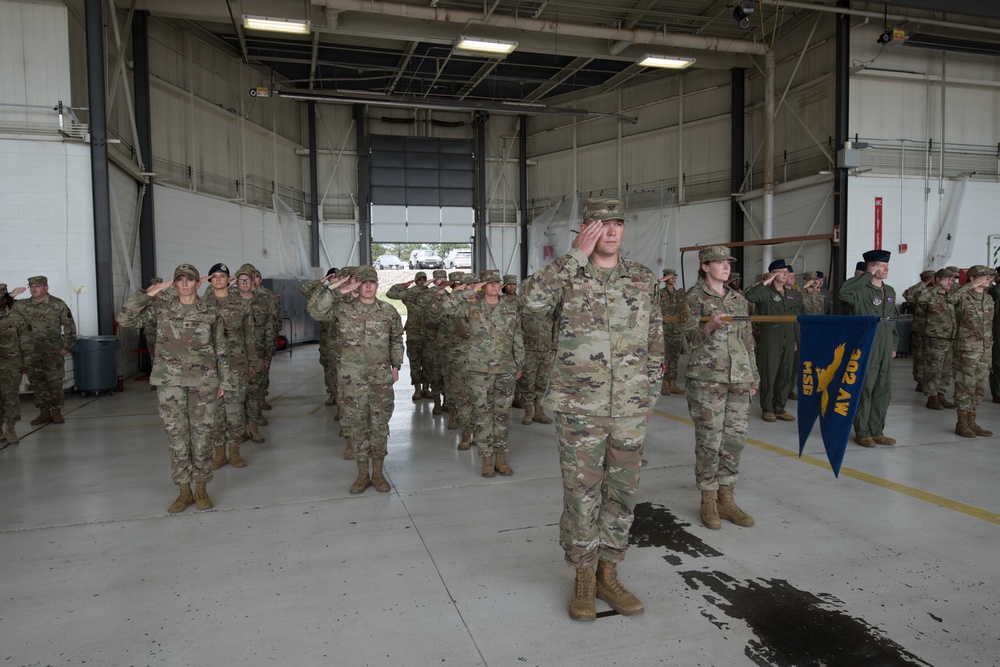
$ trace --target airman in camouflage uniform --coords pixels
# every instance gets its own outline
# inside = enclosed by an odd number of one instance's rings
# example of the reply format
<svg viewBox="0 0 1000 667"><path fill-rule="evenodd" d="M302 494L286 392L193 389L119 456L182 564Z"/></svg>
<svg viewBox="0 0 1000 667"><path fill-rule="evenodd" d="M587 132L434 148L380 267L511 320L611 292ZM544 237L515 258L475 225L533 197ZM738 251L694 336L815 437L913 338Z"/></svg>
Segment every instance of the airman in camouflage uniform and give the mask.
<svg viewBox="0 0 1000 667"><path fill-rule="evenodd" d="M701 283L687 293L679 322L680 335L690 356L686 371L686 396L691 417L695 424L696 446L695 482L701 493L701 520L710 529L720 529L722 517L742 527L754 526L754 519L736 505L733 488L738 480L741 453L745 446L751 398L760 382L751 325L748 321L723 321L722 316L745 317L750 313L747 299L737 291L726 287L733 258L726 246L710 246L699 251ZM701 317L710 318L704 324Z"/></svg>
<svg viewBox="0 0 1000 667"><path fill-rule="evenodd" d="M804 272L802 275L803 284L801 289L803 314L810 315L830 315L832 312L832 302L828 293L822 290L822 278L818 276L818 272Z"/></svg>
<svg viewBox="0 0 1000 667"><path fill-rule="evenodd" d="M446 313L461 322L468 334L466 367L475 423L474 428L482 461L482 477L493 477L497 472L506 476L514 473L507 461L508 441L507 423L516 381L524 364L524 350L517 304L508 298L499 296L502 289L499 272L485 269L480 275L480 282L456 286L445 305ZM482 295L476 294L482 288Z"/></svg>
<svg viewBox="0 0 1000 667"><path fill-rule="evenodd" d="M145 337L150 366L151 371L153 360L155 356L156 341L155 322L151 325L143 328L143 334ZM151 279L149 286L164 282L161 277L155 277ZM150 383L150 390L155 391L156 387ZM167 294L161 294L159 298L167 298Z"/></svg>
<svg viewBox="0 0 1000 667"><path fill-rule="evenodd" d="M255 327L250 302L230 292L230 270L224 263L218 263L211 268L208 275L210 286L204 297L205 303L221 317L225 333L225 354L230 375L230 388L222 398L222 404L218 412L214 440L213 470L221 468L227 461L237 468L245 467L247 463L240 453L240 447L246 432L246 399L250 378L255 373L258 366Z"/></svg>
<svg viewBox="0 0 1000 667"><path fill-rule="evenodd" d="M329 406L337 404L337 373L336 358L336 322L330 321L319 323L319 349L320 363L324 370L324 382L327 394L325 405ZM325 277L337 276L337 268L330 268Z"/></svg>
<svg viewBox="0 0 1000 667"><path fill-rule="evenodd" d="M32 361L27 373L34 396L35 405L39 408L39 415L31 421L32 426L50 422L58 424L63 423L65 360L76 341L77 331L72 314L65 302L48 293L48 279L44 276L35 276L28 279L31 298L16 302L27 320L33 344L31 356Z"/></svg>
<svg viewBox="0 0 1000 667"><path fill-rule="evenodd" d="M663 327L665 350L665 359L664 374L660 393L664 395L675 394L683 394L684 390L679 387L676 382L678 375L678 360L682 350L682 346L676 319L684 302L684 291L676 289L677 273L675 269L663 269L659 294L661 318L671 318L671 321L664 321Z"/></svg>
<svg viewBox="0 0 1000 667"><path fill-rule="evenodd" d="M425 297L424 323L424 351L422 362L430 388L430 392L435 404L431 413L438 416L442 411L441 399L445 391L443 370L440 359L443 353L442 347L446 345L448 336L440 332L444 324L444 300L448 298L447 288L451 286L447 272L439 269L433 271L431 284Z"/></svg>
<svg viewBox="0 0 1000 667"><path fill-rule="evenodd" d="M250 375L246 399L247 433L253 443L260 444L266 441L258 426L267 423L262 413L267 373L274 351L274 343L276 336L274 314L272 300L267 294L270 290L256 288L255 279L258 273L252 264L247 263L241 266L236 275L236 291L239 297L250 303L256 338L254 354L250 357L254 360L254 373Z"/></svg>
<svg viewBox="0 0 1000 667"><path fill-rule="evenodd" d="M925 393L924 381L923 377L925 373L924 348L923 338L926 319L925 307L918 300L918 294L926 289L932 289L934 284L935 272L928 270L920 273L920 281L904 290L903 297L907 303L913 304L913 317L910 332L910 349L913 361L912 366L912 376L917 385L917 391Z"/></svg>
<svg viewBox="0 0 1000 667"><path fill-rule="evenodd" d="M267 362L262 364L264 377L259 387L261 410L271 410L272 406L267 402L266 397L269 392L271 362L275 349L277 338L282 329L282 308L279 295L274 291L262 286L262 273L254 267L254 278L255 298L260 299L268 305L272 318L271 337L269 341L270 351ZM267 421L262 414L256 420L261 425L267 425Z"/></svg>
<svg viewBox="0 0 1000 667"><path fill-rule="evenodd" d="M953 379L952 360L956 324L954 306L947 301L955 275L946 267L932 274L933 283L927 287L922 283L908 289L905 293L908 302L914 303L921 314L921 331L920 340L922 367L917 381L927 397L926 408L937 410L947 408L953 410L956 406L945 399L944 392Z"/></svg>
<svg viewBox="0 0 1000 667"><path fill-rule="evenodd" d="M994 333L990 376L989 383L993 403L1000 403L1000 335L995 334L1000 328L1000 275L998 275L991 284L987 292L994 300L995 307L994 314Z"/></svg>
<svg viewBox="0 0 1000 667"><path fill-rule="evenodd" d="M16 423L21 417L19 389L22 375L26 373L31 363L30 352L33 348L28 325L21 308L16 308L12 293L8 292L7 285L0 283L0 424L3 428L3 436L9 444L19 444L19 438L15 429Z"/></svg>
<svg viewBox="0 0 1000 667"><path fill-rule="evenodd" d="M353 443L358 476L349 489L352 494L361 493L371 485L379 492L389 492L390 486L383 476L383 463L387 454L388 424L394 408L393 384L397 381L403 358L403 330L401 318L393 306L377 298L378 274L372 266L360 266L353 275L326 279L327 289L311 291L308 298L308 312L318 321L337 320L341 350L338 384L344 389L341 397L342 427Z"/></svg>
<svg viewBox="0 0 1000 667"><path fill-rule="evenodd" d="M466 321L457 315L451 318L454 334L451 346L451 381L455 394L454 410L449 413L449 428L452 427L452 417L455 417L455 426L461 430L461 436L458 446L458 450L467 450L472 446L475 421L473 398L470 376L471 333ZM461 277L461 286L469 288L480 280L475 274L466 274Z"/></svg>
<svg viewBox="0 0 1000 667"><path fill-rule="evenodd" d="M896 294L894 289L884 282L888 275L891 252L883 250L873 250L863 253L865 271L844 282L839 291L839 298L848 315L863 315L880 317L870 355L861 396L854 421L855 442L864 447L873 447L877 444L892 445L897 441L884 435L884 428L887 410L891 400L891 361L896 355L899 337L896 325Z"/></svg>
<svg viewBox="0 0 1000 667"><path fill-rule="evenodd" d="M444 311L442 316L444 324L439 329L439 336L445 336L440 343L445 389L445 399L441 408L449 414L447 425L448 430L459 429L459 415L464 412L471 415L473 399L470 390L468 371L469 333L466 322L453 311L446 300L442 304ZM449 274L449 279L453 285L451 295L462 286L467 284L465 272L456 271Z"/></svg>
<svg viewBox="0 0 1000 667"><path fill-rule="evenodd" d="M557 349L544 404L555 411L563 485L563 511L560 523L560 539L567 563L577 571L569 612L572 619L595 620L595 594L624 616L643 612L643 604L618 580L617 565L625 556L637 497L646 424L662 383L663 331L658 312L657 277L646 267L618 254L626 224L623 203L612 199L592 199L584 201L584 220L569 252L543 267L530 278L521 305L526 311L557 317Z"/></svg>
<svg viewBox="0 0 1000 667"><path fill-rule="evenodd" d="M991 364L995 307L994 298L985 292L998 273L992 268L982 265L973 265L966 273L968 282L948 295L948 302L955 307L956 331L953 361L955 384L955 401L958 417L955 433L963 437L992 436L992 432L977 424L977 410L984 396Z"/></svg>
<svg viewBox="0 0 1000 667"><path fill-rule="evenodd" d="M406 306L407 316L405 327L405 348L410 367L410 378L414 391L411 399L415 402L426 396L430 396L427 374L422 365L425 338L424 323L425 305L427 293L427 277L425 271L417 271L413 280L392 285L386 293L387 298L399 300Z"/></svg>
<svg viewBox="0 0 1000 667"><path fill-rule="evenodd" d="M179 496L167 510L172 513L182 512L193 503L198 510L210 509L213 504L207 493L207 485L212 479L212 439L221 398L232 388L226 357L225 327L219 312L197 296L200 272L191 264L181 264L175 269L173 284L179 296L169 301L156 297L172 284L160 283L144 291L138 290L124 305L117 319L122 326L140 327L156 325L159 346L149 381L157 388L160 416L168 437L173 481L180 487ZM196 486L193 496L190 485L193 480Z"/></svg>
<svg viewBox="0 0 1000 667"><path fill-rule="evenodd" d="M534 422L551 425L552 419L545 414L542 401L549 379L555 352L556 318L554 313L534 313L522 308L520 316L522 334L525 350L525 363L517 385L525 412L522 419L522 425L529 425ZM520 293L523 299L528 285L527 280L521 286Z"/></svg>
<svg viewBox="0 0 1000 667"><path fill-rule="evenodd" d="M756 351L756 362L760 377L760 401L763 420L767 422L783 421L794 422L796 418L787 412L785 407L789 394L793 391L795 374L794 357L799 343L799 332L797 322L758 322L758 345ZM754 312L758 315L775 315L796 316L802 314L802 297L798 290L791 289L789 281L791 276L789 268L783 259L776 259L768 266L768 274L763 281L748 288L745 294L747 301L754 304Z"/></svg>

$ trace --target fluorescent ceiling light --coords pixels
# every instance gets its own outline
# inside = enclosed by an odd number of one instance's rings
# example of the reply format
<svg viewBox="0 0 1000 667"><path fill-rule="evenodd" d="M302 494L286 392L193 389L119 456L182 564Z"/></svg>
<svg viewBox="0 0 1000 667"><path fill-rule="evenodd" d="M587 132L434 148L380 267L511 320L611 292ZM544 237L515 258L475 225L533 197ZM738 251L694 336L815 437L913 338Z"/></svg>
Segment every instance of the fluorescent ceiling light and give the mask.
<svg viewBox="0 0 1000 667"><path fill-rule="evenodd" d="M508 55L517 47L518 43L498 40L471 38L462 36L454 48L458 51L471 52L475 54L480 54L485 53L497 55Z"/></svg>
<svg viewBox="0 0 1000 667"><path fill-rule="evenodd" d="M309 34L311 26L309 21L303 20L247 15L243 14L243 24L246 29L295 34Z"/></svg>
<svg viewBox="0 0 1000 667"><path fill-rule="evenodd" d="M676 69L683 69L693 64L697 60L694 58L660 56L647 54L638 61L638 65L643 66Z"/></svg>

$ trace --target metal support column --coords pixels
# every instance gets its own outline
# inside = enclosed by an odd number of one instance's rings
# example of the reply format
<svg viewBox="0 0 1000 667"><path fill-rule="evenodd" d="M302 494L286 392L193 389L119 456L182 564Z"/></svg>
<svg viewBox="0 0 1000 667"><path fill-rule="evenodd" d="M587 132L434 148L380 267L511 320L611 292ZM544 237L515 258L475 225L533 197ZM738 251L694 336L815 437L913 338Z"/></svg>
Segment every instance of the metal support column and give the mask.
<svg viewBox="0 0 1000 667"><path fill-rule="evenodd" d="M527 277L528 265L528 231L527 208L528 193L527 188L527 116L522 114L519 118L519 176L520 224L521 243L520 248L520 269L519 278Z"/></svg>
<svg viewBox="0 0 1000 667"><path fill-rule="evenodd" d="M745 149L745 68L732 68L731 73L731 190L733 196L731 202L731 220L730 241L741 242L745 240L744 235L745 224L743 211L735 194L741 190L744 177ZM749 285L744 264L744 250L742 246L730 249L737 261L734 271L743 274L745 282Z"/></svg>
<svg viewBox="0 0 1000 667"><path fill-rule="evenodd" d="M140 167L142 172L152 172L151 127L150 113L149 62L147 24L149 12L138 11L133 18L132 27L133 62L133 80L137 137L139 152L144 162ZM155 225L152 184L147 176L144 183L138 186L144 189L139 220L139 249L141 269L141 288L146 288L157 274L155 243Z"/></svg>
<svg viewBox="0 0 1000 667"><path fill-rule="evenodd" d="M106 96L103 50L102 0L85 0L86 60L87 64L88 82L91 163L93 214L94 221L97 316L99 335L113 335L115 311L112 266L112 242L110 220L110 195L107 144Z"/></svg>
<svg viewBox="0 0 1000 667"><path fill-rule="evenodd" d="M359 265L371 264L371 236L370 201L371 197L370 186L370 166L368 130L366 120L366 107L362 104L354 104L353 108L356 134L358 196L359 246Z"/></svg>
<svg viewBox="0 0 1000 667"><path fill-rule="evenodd" d="M850 22L848 13L844 13L836 15L835 83L835 139L834 152L839 151L848 139L849 102L850 38ZM841 284L849 277L853 275L852 267L848 266L846 254L848 231L848 169L837 168L834 173L833 214L834 239L832 264L833 272L828 286L831 291L838 291ZM838 0L837 7L850 9L851 4L850 0ZM840 312L840 299L834 299L834 312ZM839 231L839 245L837 242Z"/></svg>
<svg viewBox="0 0 1000 667"><path fill-rule="evenodd" d="M318 150L316 132L316 125L317 105L313 100L307 103L309 151L310 185L310 198L311 202L310 209L311 224L310 243L310 265L319 268L320 228L318 171Z"/></svg>
<svg viewBox="0 0 1000 667"><path fill-rule="evenodd" d="M476 111L475 116L475 149L476 175L474 253L475 270L479 272L487 268L488 244L486 229L487 208L486 163L486 134L489 115L483 111Z"/></svg>

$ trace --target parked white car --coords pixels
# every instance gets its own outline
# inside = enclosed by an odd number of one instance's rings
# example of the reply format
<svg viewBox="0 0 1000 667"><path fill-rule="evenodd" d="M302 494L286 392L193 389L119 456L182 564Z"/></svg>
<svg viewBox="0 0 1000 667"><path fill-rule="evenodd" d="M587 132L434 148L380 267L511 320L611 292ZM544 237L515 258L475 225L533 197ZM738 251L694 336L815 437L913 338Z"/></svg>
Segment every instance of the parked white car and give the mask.
<svg viewBox="0 0 1000 667"><path fill-rule="evenodd" d="M471 270L472 266L472 250L465 248L453 249L446 255L444 262L444 268L449 269L467 269Z"/></svg>

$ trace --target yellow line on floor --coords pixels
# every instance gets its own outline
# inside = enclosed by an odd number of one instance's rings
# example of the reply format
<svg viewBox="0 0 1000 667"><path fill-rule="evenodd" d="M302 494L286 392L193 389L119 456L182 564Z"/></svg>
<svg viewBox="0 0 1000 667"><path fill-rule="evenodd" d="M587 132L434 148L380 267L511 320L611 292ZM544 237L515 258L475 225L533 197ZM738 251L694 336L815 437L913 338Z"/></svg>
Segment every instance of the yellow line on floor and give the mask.
<svg viewBox="0 0 1000 667"><path fill-rule="evenodd" d="M847 477L905 495L1000 526L1000 514L894 482L864 472L841 466L840 475ZM747 438L747 443L770 452L790 458L794 458L825 470L832 471L830 464L826 460L808 455L799 456L798 452L756 439ZM654 409L654 414L694 427L693 420Z"/></svg>

